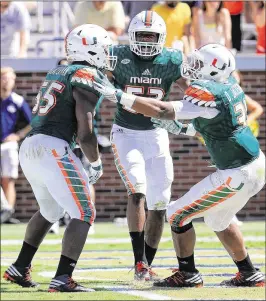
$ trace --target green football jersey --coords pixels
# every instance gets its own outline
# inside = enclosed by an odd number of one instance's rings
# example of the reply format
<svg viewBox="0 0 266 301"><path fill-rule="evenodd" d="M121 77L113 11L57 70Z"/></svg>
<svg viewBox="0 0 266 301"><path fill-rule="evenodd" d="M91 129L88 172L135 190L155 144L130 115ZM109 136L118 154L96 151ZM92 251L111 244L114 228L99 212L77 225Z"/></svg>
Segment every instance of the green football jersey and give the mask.
<svg viewBox="0 0 266 301"><path fill-rule="evenodd" d="M74 101L72 90L74 86L83 88L95 94L99 99L100 95L92 86L92 78L97 72L95 68L82 65L70 65L66 66L59 66L53 69L48 72L36 98L36 104L33 109L33 118L31 123L32 129L29 134L43 134L56 137L64 140L68 142L72 148L76 145L77 126L77 121L75 113L75 99Z"/></svg>
<svg viewBox="0 0 266 301"><path fill-rule="evenodd" d="M212 81L194 81L192 85L187 89L185 99L187 95L190 102L191 100L194 104L199 105L214 107L221 112L216 117L209 119L199 117L193 120L194 128L201 134L205 141L209 153L214 164L220 169L227 169L239 167L247 164L258 157L260 151L258 142L247 125L247 110L244 92L233 77L230 77L227 83L219 83ZM196 103L195 98L201 100ZM190 100L188 96L192 96Z"/></svg>
<svg viewBox="0 0 266 301"><path fill-rule="evenodd" d="M182 62L182 52L178 50L164 48L161 54L160 54L150 61L141 59L131 51L128 45L114 46L114 53L118 58L116 67L113 72L114 80L114 85L118 88L128 93L140 96L150 97L165 101L168 99L169 94L172 83L181 77L180 66ZM114 123L123 127L136 130L149 130L154 128L150 118L138 113L133 110L119 104L117 104L117 108Z"/></svg>

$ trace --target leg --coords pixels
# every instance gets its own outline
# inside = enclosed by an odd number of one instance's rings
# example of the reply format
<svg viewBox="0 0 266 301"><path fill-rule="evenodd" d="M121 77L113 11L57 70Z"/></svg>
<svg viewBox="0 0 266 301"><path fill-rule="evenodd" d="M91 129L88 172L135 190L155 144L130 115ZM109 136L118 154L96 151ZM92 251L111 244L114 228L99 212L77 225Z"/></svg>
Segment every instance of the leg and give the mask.
<svg viewBox="0 0 266 301"><path fill-rule="evenodd" d="M10 209L14 212L15 207L16 199L15 180L18 178L18 163L19 165L18 156L18 146L16 142L7 142L9 143L4 143L2 148L1 149L1 185L5 196L9 205Z"/></svg>
<svg viewBox="0 0 266 301"><path fill-rule="evenodd" d="M148 214L146 223L145 228L145 252L149 267L152 263L158 248L159 243L162 235L165 222L165 216L166 208L170 200L171 194L171 186L173 179L173 164L171 156L170 157L168 146L169 144L166 140L165 147L161 149L159 147L160 154L146 161L147 187L147 200ZM162 139L167 138L163 136Z"/></svg>
<svg viewBox="0 0 266 301"><path fill-rule="evenodd" d="M155 286L180 287L201 286L203 282L201 277L195 267L194 256L194 249L196 237L192 222L193 219L205 216L208 211L210 216L212 211L222 202L230 197L232 191L227 188L227 183L224 182L223 178L219 177L220 173L216 172L195 185L182 197L176 201L169 204L167 210L167 214L171 227L175 250L179 264L179 270L174 274L161 281L155 283Z"/></svg>
<svg viewBox="0 0 266 301"><path fill-rule="evenodd" d="M147 260L149 267L152 263L158 248L159 243L162 235L165 221L165 214L166 210L149 210L148 213L147 220L145 226L145 252Z"/></svg>
<svg viewBox="0 0 266 301"><path fill-rule="evenodd" d="M2 181L1 185L10 207L14 210L16 199L15 181L15 179L8 177L2 177Z"/></svg>
<svg viewBox="0 0 266 301"><path fill-rule="evenodd" d="M232 27L231 34L232 32L232 47L236 49L237 51L241 51L242 36L241 23L241 14L237 15L231 15Z"/></svg>
<svg viewBox="0 0 266 301"><path fill-rule="evenodd" d="M128 195L129 197L127 207L127 217L130 236L131 238L134 256L135 274L135 280L141 280L148 277L148 269L144 266L147 262L145 255L144 235L145 213L144 207L146 190L146 184L145 163L142 151L143 139L138 137L134 130L128 133L114 132L112 134L112 148L114 155L116 167L127 189Z"/></svg>
<svg viewBox="0 0 266 301"><path fill-rule="evenodd" d="M231 223L225 230L219 232L215 232L219 239L222 243L229 254L235 262L237 261L241 261L247 257L247 251L244 244L244 239L242 234L239 228L235 223Z"/></svg>
<svg viewBox="0 0 266 301"><path fill-rule="evenodd" d="M1 185L1 205L0 222L1 224L4 223L10 219L13 213L13 211L10 206L7 200Z"/></svg>

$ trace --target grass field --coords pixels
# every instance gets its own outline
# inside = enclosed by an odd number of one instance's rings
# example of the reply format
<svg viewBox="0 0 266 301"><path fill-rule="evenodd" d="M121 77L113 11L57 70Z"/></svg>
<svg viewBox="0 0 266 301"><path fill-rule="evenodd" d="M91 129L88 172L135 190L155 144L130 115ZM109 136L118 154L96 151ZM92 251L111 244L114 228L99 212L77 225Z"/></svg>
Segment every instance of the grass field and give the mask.
<svg viewBox="0 0 266 301"><path fill-rule="evenodd" d="M95 223L96 234L88 236L88 240L77 266L73 278L84 285L95 289L95 292L89 293L64 294L60 293L55 294L47 293L48 285L55 272L60 254L62 237L64 229L60 227L60 235L49 234L36 254L33 263L33 279L41 284L38 289L25 289L1 280L1 300L265 300L265 288L223 288L218 286L220 282L233 276L236 272L236 268L232 261L214 235L203 223L194 223L197 235L197 241L195 254L197 266L204 278L204 287L196 289L156 289L152 287L152 283L140 283L133 281L134 275L133 268L133 257L127 227L120 227L111 223ZM1 275L16 258L23 238L26 225L1 225ZM256 265L265 273L265 222L245 222L242 228L250 255ZM169 225L166 224L157 255L154 261L154 270L162 277L171 275L171 268L178 267L171 239Z"/></svg>

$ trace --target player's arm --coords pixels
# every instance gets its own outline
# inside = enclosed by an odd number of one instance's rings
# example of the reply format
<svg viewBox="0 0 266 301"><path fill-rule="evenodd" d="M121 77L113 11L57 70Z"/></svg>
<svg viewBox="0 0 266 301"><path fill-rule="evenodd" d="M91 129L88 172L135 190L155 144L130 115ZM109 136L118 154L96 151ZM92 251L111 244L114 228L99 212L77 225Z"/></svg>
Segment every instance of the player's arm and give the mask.
<svg viewBox="0 0 266 301"><path fill-rule="evenodd" d="M92 120L89 120L89 127L88 124L88 112L93 116L93 112L98 99L98 98L95 94L84 89L77 87L73 87L73 96L76 102L75 113L76 111L77 125L77 135L80 146L83 152L90 162L94 162L99 160L99 153L97 139L93 129L93 124Z"/></svg>
<svg viewBox="0 0 266 301"><path fill-rule="evenodd" d="M121 90L114 87L103 74L100 74L96 76L95 75L93 84L94 88L106 98L112 102L119 103L133 109L137 112L143 114L143 115L160 119L174 120L181 119L193 119L199 117L207 116L206 118L213 115L217 115L216 109L204 106L205 102L201 97L210 98L210 94L203 92L205 93L198 93L196 88L189 88L187 93L184 97L184 101L166 102L159 101L152 98L142 97L130 94L125 93ZM193 103L187 102L188 96L190 101L192 101L195 94L199 98ZM194 105L195 102L198 105Z"/></svg>

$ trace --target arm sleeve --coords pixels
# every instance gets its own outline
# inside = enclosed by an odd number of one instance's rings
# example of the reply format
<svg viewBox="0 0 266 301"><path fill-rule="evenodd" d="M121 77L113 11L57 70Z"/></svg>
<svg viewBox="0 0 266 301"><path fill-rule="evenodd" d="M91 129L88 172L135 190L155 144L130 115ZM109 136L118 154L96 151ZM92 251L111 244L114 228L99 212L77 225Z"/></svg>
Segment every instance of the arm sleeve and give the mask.
<svg viewBox="0 0 266 301"><path fill-rule="evenodd" d="M208 119L211 119L215 117L219 114L219 112L216 108L202 107L198 106L186 101L182 100L183 101L175 101L171 102L174 108L175 112L175 119L179 120L180 119L188 120L190 119L194 119L200 117Z"/></svg>

